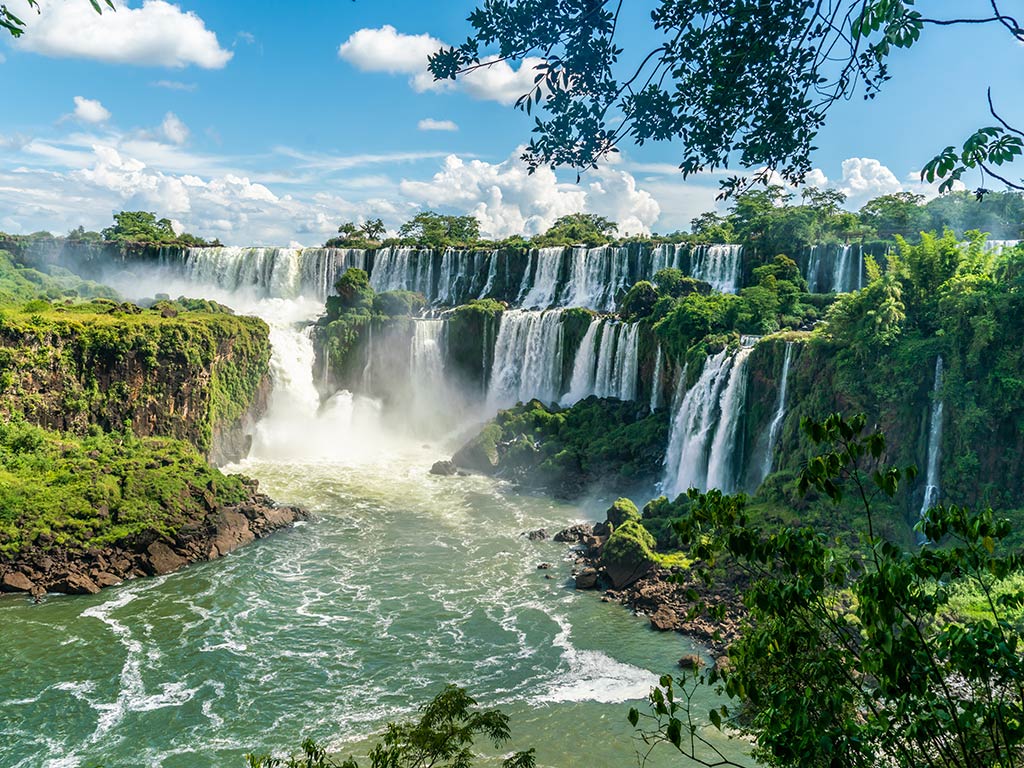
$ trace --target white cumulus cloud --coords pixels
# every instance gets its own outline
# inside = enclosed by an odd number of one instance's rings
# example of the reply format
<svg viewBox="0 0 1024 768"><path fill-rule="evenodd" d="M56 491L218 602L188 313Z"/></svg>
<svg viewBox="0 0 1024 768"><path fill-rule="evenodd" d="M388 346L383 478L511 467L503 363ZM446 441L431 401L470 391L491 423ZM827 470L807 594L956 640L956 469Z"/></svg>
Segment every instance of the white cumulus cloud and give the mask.
<svg viewBox="0 0 1024 768"><path fill-rule="evenodd" d="M426 118L418 121L418 130L423 131L442 131L453 132L459 130L458 124L450 120L438 120L431 118Z"/></svg>
<svg viewBox="0 0 1024 768"><path fill-rule="evenodd" d="M362 71L412 75L411 84L418 91L442 88L444 84L435 82L427 70L427 58L445 46L443 42L427 34L411 35L398 32L392 25L385 25L379 29L365 28L355 32L338 48L338 56Z"/></svg>
<svg viewBox="0 0 1024 768"><path fill-rule="evenodd" d="M437 82L427 70L427 57L447 45L442 41L427 34L413 35L402 33L389 24L378 28L364 28L353 33L339 48L338 56L363 71L410 75L410 85L416 92L461 90L476 99L495 101L508 106L533 88L536 66L544 60L531 57L523 60L518 69L496 56L483 57L482 62L489 65L459 77L457 81L445 80Z"/></svg>
<svg viewBox="0 0 1024 768"><path fill-rule="evenodd" d="M95 12L89 3L82 0L41 0L39 15L29 10L24 0L16 0L23 8L28 31L15 44L24 50L52 57L92 59L112 63L181 68L191 65L216 70L225 66L233 54L221 47L215 33L207 29L204 20L193 12L185 12L178 6L163 0L145 0L140 8L131 8L122 0L115 0L116 11L106 10L102 15Z"/></svg>
<svg viewBox="0 0 1024 768"><path fill-rule="evenodd" d="M74 118L83 122L93 124L103 123L110 119L111 114L102 104L99 100L94 100L79 96L75 96L74 99L75 108L73 114Z"/></svg>
<svg viewBox="0 0 1024 768"><path fill-rule="evenodd" d="M578 185L561 182L549 168L540 168L531 176L516 151L507 161L496 163L474 160L467 161L455 155L446 158L442 169L429 180L403 180L399 186L402 195L417 206L444 209L476 215L485 236L498 238L516 234L532 235L545 231L558 217L578 212L593 212L620 222L620 232L647 233L660 214L660 206L649 193L638 188L632 175L624 171L603 169L590 174L586 183Z"/></svg>
<svg viewBox="0 0 1024 768"><path fill-rule="evenodd" d="M165 138L174 144L179 145L185 144L188 139L190 132L188 128L180 118L172 112L168 112L161 126L161 130Z"/></svg>

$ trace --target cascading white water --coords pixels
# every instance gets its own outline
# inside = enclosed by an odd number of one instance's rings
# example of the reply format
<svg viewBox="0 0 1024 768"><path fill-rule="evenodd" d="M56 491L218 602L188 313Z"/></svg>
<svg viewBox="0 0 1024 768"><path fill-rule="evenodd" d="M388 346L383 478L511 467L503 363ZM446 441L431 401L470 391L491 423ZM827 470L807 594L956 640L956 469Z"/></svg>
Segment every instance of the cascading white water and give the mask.
<svg viewBox="0 0 1024 768"><path fill-rule="evenodd" d="M622 400L636 400L639 357L639 323L632 323L621 327L617 352L615 376L617 388L617 397Z"/></svg>
<svg viewBox="0 0 1024 768"><path fill-rule="evenodd" d="M588 327L575 357L572 380L568 391L561 401L565 405L570 405L592 395L604 398L615 398L623 400L632 400L636 398L638 369L639 324L625 324L614 320L595 318Z"/></svg>
<svg viewBox="0 0 1024 768"><path fill-rule="evenodd" d="M564 248L536 248L531 258L536 260L536 268L531 288L521 300L521 304L523 308L544 309L554 305L559 287L559 279Z"/></svg>
<svg viewBox="0 0 1024 768"><path fill-rule="evenodd" d="M1023 240L993 239L987 239L983 246L984 250L998 254L1002 252L1003 250L1015 247L1024 242Z"/></svg>
<svg viewBox="0 0 1024 768"><path fill-rule="evenodd" d="M433 250L404 247L385 247L376 252L370 278L371 286L378 292L398 290L420 291L429 302L435 298L433 288Z"/></svg>
<svg viewBox="0 0 1024 768"><path fill-rule="evenodd" d="M940 355L936 361L934 381L932 393L932 404L930 418L925 494L919 515L922 519L929 509L937 504L940 498L940 469L941 449L944 403L941 393L943 373L943 359Z"/></svg>
<svg viewBox="0 0 1024 768"><path fill-rule="evenodd" d="M441 339L445 324L443 319L425 319L415 321L411 349L411 370L414 381L428 389L438 389L443 383L444 364Z"/></svg>
<svg viewBox="0 0 1024 768"><path fill-rule="evenodd" d="M488 260L488 271L486 280L483 288L477 298L481 299L489 296L493 290L495 280L497 275L498 259L499 252L496 249L490 252Z"/></svg>
<svg viewBox="0 0 1024 768"><path fill-rule="evenodd" d="M742 245L704 245L695 247L691 255L691 276L708 283L717 291L724 293L735 293L739 285Z"/></svg>
<svg viewBox="0 0 1024 768"><path fill-rule="evenodd" d="M663 360L663 354L660 342L657 346L655 361L652 376L652 381L650 403L650 409L652 413L660 406L661 390L661 379Z"/></svg>
<svg viewBox="0 0 1024 768"><path fill-rule="evenodd" d="M852 246L848 245L838 247L838 257L835 262L832 278L832 291L838 293L848 292L851 288L848 282L850 267L850 258L852 250Z"/></svg>
<svg viewBox="0 0 1024 768"><path fill-rule="evenodd" d="M680 244L662 244L657 246L651 251L650 260L650 266L647 277L652 278L658 271L668 268L682 269L682 256L687 250L687 246Z"/></svg>
<svg viewBox="0 0 1024 768"><path fill-rule="evenodd" d="M707 488L716 488L726 493L732 493L737 488L738 467L736 467L737 439L738 428L744 414L747 386L746 366L753 347L741 347L734 356L728 384L722 394L719 410L719 420L708 461Z"/></svg>
<svg viewBox="0 0 1024 768"><path fill-rule="evenodd" d="M716 410L722 389L727 382L731 363L730 352L726 349L707 358L698 381L681 396L676 412L673 416L668 447L666 453L666 474L663 484L668 495L672 498L692 487L702 489L706 488L709 445L718 420Z"/></svg>
<svg viewBox="0 0 1024 768"><path fill-rule="evenodd" d="M569 391L563 401L563 405L571 405L593 394L597 362L598 333L604 322L601 318L595 317L591 322L581 342L576 354Z"/></svg>
<svg viewBox="0 0 1024 768"><path fill-rule="evenodd" d="M610 312L614 310L617 298L629 288L630 282L629 257L628 248L605 246L596 248L575 247L569 253L570 265L569 281L559 305L569 307L588 307L600 311Z"/></svg>
<svg viewBox="0 0 1024 768"><path fill-rule="evenodd" d="M713 487L728 492L735 490L739 471L735 464L738 427L743 416L746 394L746 363L752 350L751 346L743 346L733 354L727 349L707 358L699 380L680 399L672 420L669 443L666 453L666 473L662 486L671 498L693 487L703 491Z"/></svg>
<svg viewBox="0 0 1024 768"><path fill-rule="evenodd" d="M603 325L598 354L597 365L594 381L594 394L600 397L611 397L615 388L614 378L617 346L620 326L618 322L609 320Z"/></svg>
<svg viewBox="0 0 1024 768"><path fill-rule="evenodd" d="M811 245L808 257L808 267L806 276L809 293L819 293L819 274L821 266L821 257L822 247L817 245Z"/></svg>
<svg viewBox="0 0 1024 768"><path fill-rule="evenodd" d="M561 393L562 347L562 310L535 312L520 310L510 310L502 313L494 354L494 360L488 394L488 404L492 411L534 398L547 402L557 401Z"/></svg>
<svg viewBox="0 0 1024 768"><path fill-rule="evenodd" d="M336 278L349 268L367 269L367 252L361 249L315 248L265 248L206 247L187 249L181 270L190 282L215 287L232 293L243 291L256 297L281 298L312 297L322 302L333 293ZM166 260L164 265L171 266L172 260Z"/></svg>
<svg viewBox="0 0 1024 768"><path fill-rule="evenodd" d="M788 382L793 346L793 342L786 342L783 364L780 379L776 410L769 428L765 454L762 462L760 482L764 481L771 472L774 464L775 450L786 412Z"/></svg>

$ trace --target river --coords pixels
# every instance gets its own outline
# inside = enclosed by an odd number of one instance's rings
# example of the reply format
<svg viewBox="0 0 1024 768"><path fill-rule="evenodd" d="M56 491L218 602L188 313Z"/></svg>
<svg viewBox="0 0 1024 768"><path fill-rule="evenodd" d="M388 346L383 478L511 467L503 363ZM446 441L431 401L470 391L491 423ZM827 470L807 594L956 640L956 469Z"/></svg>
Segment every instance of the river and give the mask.
<svg viewBox="0 0 1024 768"><path fill-rule="evenodd" d="M485 706L500 706L512 716L513 749L535 746L543 767L636 765L636 744L625 714L692 645L678 635L653 633L644 619L572 587L570 554L562 543L527 541L522 532L543 527L552 532L582 519L599 519L609 499L568 506L485 477L434 477L427 472L432 462L451 453L451 442L396 435L381 426L376 404L341 393L321 408L314 402L310 353L302 325L323 306L301 299L241 300L235 305L265 317L273 328L275 393L270 412L260 427L250 459L226 469L258 478L264 491L281 502L303 505L314 519L217 560L164 577L130 582L93 596L49 596L39 606L19 597L0 598L0 765L11 768L243 766L246 751L287 752L309 735L344 755L361 753L386 721L408 717L450 681L465 687ZM666 749L647 764L680 765L681 759ZM706 695L695 703L698 714L714 705Z"/></svg>

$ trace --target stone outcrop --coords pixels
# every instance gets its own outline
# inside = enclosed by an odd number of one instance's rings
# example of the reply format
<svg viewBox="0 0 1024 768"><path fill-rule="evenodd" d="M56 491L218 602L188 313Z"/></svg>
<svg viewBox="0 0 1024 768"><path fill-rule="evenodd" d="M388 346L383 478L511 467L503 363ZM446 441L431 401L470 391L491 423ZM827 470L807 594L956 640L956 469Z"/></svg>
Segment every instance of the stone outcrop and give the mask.
<svg viewBox="0 0 1024 768"><path fill-rule="evenodd" d="M296 507L275 505L268 497L254 492L248 501L212 511L203 519L186 526L174 538L163 538L154 533L141 535L109 547L79 552L37 546L24 552L14 561L0 560L0 591L40 596L48 591L69 594L96 594L103 588L113 586L134 578L172 573L192 563L215 559L308 517L304 511Z"/></svg>

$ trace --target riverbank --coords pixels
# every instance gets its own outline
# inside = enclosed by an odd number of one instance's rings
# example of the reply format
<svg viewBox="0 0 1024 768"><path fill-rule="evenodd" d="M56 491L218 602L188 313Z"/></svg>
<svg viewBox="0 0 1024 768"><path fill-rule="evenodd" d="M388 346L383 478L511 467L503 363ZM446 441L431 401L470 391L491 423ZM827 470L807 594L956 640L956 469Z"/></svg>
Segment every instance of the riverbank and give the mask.
<svg viewBox="0 0 1024 768"><path fill-rule="evenodd" d="M46 539L20 552L12 559L0 559L0 591L30 594L39 599L44 593L95 594L102 589L134 579L171 573L191 564L217 559L243 546L308 518L308 514L298 507L276 505L273 500L255 490L255 482L251 481L249 497L241 503L220 506L211 498L204 515L186 521L172 537L153 529L145 530L115 544L78 551L51 545Z"/></svg>
<svg viewBox="0 0 1024 768"><path fill-rule="evenodd" d="M557 533L554 540L569 544L574 555L572 574L577 590L602 592L601 601L619 603L638 615L646 616L653 630L664 632L677 632L705 647L717 661L726 655L729 647L739 636L746 610L742 603L743 579L737 574L728 574L709 584L699 577L700 564L667 567L638 560L611 572L603 554L609 539L609 522L595 524L578 524Z"/></svg>

